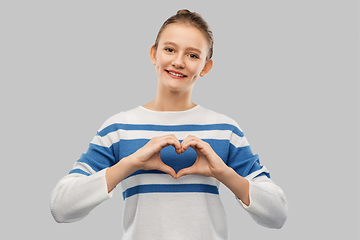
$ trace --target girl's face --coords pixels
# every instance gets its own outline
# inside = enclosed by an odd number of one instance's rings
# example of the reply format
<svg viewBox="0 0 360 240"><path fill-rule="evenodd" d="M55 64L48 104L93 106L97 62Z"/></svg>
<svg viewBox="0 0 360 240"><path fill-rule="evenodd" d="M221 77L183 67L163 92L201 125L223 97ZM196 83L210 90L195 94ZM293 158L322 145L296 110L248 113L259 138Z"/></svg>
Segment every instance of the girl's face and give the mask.
<svg viewBox="0 0 360 240"><path fill-rule="evenodd" d="M160 87L165 87L171 91L180 92L188 90L192 91L192 88L199 76L204 76L212 68L212 60L206 62L206 58L209 48L206 38L200 30L192 26L179 23L175 23L167 26L161 34L157 50L153 46L151 49L150 54L153 64L156 66L156 70Z"/></svg>

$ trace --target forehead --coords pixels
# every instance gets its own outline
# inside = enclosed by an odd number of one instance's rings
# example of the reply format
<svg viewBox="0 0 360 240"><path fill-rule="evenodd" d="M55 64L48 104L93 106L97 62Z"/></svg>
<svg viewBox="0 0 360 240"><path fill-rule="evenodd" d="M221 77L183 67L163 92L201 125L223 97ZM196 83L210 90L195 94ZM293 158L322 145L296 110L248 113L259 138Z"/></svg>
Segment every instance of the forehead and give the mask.
<svg viewBox="0 0 360 240"><path fill-rule="evenodd" d="M197 28L191 25L180 23L174 23L167 26L166 26L160 36L159 43L160 45L166 42L172 42L178 45L185 47L193 47L198 48L202 50L203 48L207 49L208 45L206 38L202 32Z"/></svg>

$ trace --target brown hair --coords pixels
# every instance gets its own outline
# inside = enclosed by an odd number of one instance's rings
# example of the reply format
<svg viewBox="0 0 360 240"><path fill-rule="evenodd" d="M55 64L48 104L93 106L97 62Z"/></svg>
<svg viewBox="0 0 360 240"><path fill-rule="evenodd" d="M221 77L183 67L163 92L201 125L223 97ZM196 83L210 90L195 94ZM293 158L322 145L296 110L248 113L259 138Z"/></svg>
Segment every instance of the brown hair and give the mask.
<svg viewBox="0 0 360 240"><path fill-rule="evenodd" d="M207 55L206 60L207 61L211 59L213 54L213 35L211 30L209 26L205 20L201 17L201 15L195 12L191 12L186 9L182 9L184 10L179 10L177 13L166 20L161 27L158 33L154 46L155 49L157 49L160 36L163 31L166 27L168 25L174 23L183 23L191 25L195 27L201 31L203 33L207 40L209 45L209 51Z"/></svg>

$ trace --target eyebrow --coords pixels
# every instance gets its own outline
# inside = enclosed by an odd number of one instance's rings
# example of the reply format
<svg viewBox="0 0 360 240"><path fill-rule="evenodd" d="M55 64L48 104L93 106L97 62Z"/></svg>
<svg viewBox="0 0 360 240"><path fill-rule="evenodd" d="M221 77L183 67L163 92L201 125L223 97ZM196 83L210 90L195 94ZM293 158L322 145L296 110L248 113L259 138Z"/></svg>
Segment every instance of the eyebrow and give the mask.
<svg viewBox="0 0 360 240"><path fill-rule="evenodd" d="M196 52L201 53L203 53L197 48L193 47L189 47L185 49L187 50L196 51ZM178 45L173 42L169 41L162 43L165 45L172 45L176 46Z"/></svg>

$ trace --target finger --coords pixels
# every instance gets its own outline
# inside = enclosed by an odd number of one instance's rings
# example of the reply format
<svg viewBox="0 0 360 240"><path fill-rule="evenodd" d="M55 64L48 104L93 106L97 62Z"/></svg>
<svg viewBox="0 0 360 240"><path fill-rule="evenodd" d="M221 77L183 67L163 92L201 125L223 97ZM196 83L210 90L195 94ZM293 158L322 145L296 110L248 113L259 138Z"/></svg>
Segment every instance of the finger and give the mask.
<svg viewBox="0 0 360 240"><path fill-rule="evenodd" d="M167 142L165 143L167 147L168 146L170 145L174 146L175 149L180 149L181 147L180 141L178 140L174 134L169 135L165 136L164 135L164 140Z"/></svg>
<svg viewBox="0 0 360 240"><path fill-rule="evenodd" d="M180 153L181 149L181 145L179 141L176 137L176 136L172 134L170 135L166 135L158 138L157 141L158 146L157 149L159 151L166 147L171 145L175 148L178 153Z"/></svg>
<svg viewBox="0 0 360 240"><path fill-rule="evenodd" d="M205 146L205 142L198 138L194 137L188 139L182 143L182 149L185 151L190 147L194 148L194 150L200 149L199 150L204 148Z"/></svg>
<svg viewBox="0 0 360 240"><path fill-rule="evenodd" d="M177 174L176 177L179 178L186 175L194 174L198 173L196 172L196 168L192 167L188 167L188 168L181 169Z"/></svg>
<svg viewBox="0 0 360 240"><path fill-rule="evenodd" d="M173 134L169 136L173 139L173 141L171 145L175 148L176 153L179 154L181 153L181 144L177 137Z"/></svg>
<svg viewBox="0 0 360 240"><path fill-rule="evenodd" d="M195 138L196 140L196 137L192 135L189 135L182 141L181 146L183 152L187 150L187 149L190 145L189 146L189 142L194 140Z"/></svg>

